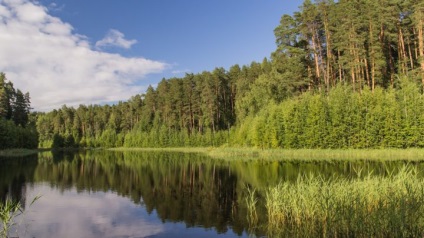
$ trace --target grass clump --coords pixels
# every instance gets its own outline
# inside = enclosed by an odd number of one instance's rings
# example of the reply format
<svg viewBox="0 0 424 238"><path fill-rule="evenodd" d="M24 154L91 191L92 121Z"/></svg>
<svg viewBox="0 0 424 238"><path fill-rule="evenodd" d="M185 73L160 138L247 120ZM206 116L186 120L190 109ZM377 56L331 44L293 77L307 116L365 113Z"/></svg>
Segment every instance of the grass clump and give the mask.
<svg viewBox="0 0 424 238"><path fill-rule="evenodd" d="M325 180L320 177L301 177L295 182L284 182L274 187L268 189L265 195L265 203L268 219L266 227L270 237L424 237L424 181L418 177L415 170L405 166L398 174L387 177L373 177L369 175L364 178L348 179L334 179Z"/></svg>

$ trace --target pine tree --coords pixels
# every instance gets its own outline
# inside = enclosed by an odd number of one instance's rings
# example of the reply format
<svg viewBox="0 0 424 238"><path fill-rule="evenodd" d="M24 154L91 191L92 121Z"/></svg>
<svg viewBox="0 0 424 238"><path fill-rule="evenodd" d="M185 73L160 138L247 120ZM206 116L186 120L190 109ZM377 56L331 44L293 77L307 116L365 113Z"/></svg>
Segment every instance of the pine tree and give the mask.
<svg viewBox="0 0 424 238"><path fill-rule="evenodd" d="M0 73L0 118L4 118L8 120L12 118L12 103L14 99L15 95L15 89L13 88L13 84L9 81L10 82L6 82L7 79L5 74L1 72Z"/></svg>
<svg viewBox="0 0 424 238"><path fill-rule="evenodd" d="M29 96L24 95L19 89L16 92L15 101L13 105L13 121L14 121L16 125L21 125L19 126L25 127L28 122L28 116L30 108L29 103Z"/></svg>

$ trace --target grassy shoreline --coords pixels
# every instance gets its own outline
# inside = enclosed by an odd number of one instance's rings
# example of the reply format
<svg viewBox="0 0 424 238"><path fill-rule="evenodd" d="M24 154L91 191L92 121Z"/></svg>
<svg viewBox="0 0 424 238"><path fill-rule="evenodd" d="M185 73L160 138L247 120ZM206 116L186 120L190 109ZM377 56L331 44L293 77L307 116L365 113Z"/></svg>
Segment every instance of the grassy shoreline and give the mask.
<svg viewBox="0 0 424 238"><path fill-rule="evenodd" d="M127 148L121 147L119 148L106 148L106 150L115 151L153 151L191 153L201 153L217 159L234 160L258 160L281 161L296 161L309 162L350 160L349 161L361 160L378 161L402 161L419 162L424 161L424 149L415 148L403 149L315 149L264 149L241 147L176 147L154 148ZM0 150L0 156L7 157L21 157L30 155L51 149L8 149L6 150Z"/></svg>
<svg viewBox="0 0 424 238"><path fill-rule="evenodd" d="M23 157L36 154L45 150L39 149L7 149L5 150L0 150L0 157Z"/></svg>
<svg viewBox="0 0 424 238"><path fill-rule="evenodd" d="M157 151L172 152L195 153L202 153L214 158L234 160L234 159L249 160L263 160L292 161L294 160L315 162L319 161L360 160L387 161L408 161L415 162L424 161L424 149L413 148L405 149L266 149L227 147L177 147L175 148L111 148L107 150L120 151Z"/></svg>

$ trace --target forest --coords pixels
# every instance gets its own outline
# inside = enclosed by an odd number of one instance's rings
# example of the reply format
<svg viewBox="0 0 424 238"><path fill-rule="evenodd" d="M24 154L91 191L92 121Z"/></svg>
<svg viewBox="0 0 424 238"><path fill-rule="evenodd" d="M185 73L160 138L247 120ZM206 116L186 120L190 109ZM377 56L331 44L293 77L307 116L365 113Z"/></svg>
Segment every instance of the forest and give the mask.
<svg viewBox="0 0 424 238"><path fill-rule="evenodd" d="M145 92L133 96L127 101L111 105L81 105L76 108L65 106L50 112L29 114L26 110L29 119L24 123L9 113L18 109L0 109L1 123L15 124L14 128L33 128L35 122L39 141L39 147L158 147L203 146L250 146L262 148L393 148L424 147L424 100L423 96L424 76L424 2L417 0L360 0L356 1L342 0L305 0L299 10L291 15L283 15L279 25L275 28L276 50L261 62L253 62L249 65L234 65L228 69L218 67L211 71L185 75L180 78L162 79L155 88L151 86ZM8 88L0 85L0 100L9 94L10 105L17 105L19 90L8 94L1 91ZM29 133L34 131L25 129Z"/></svg>
<svg viewBox="0 0 424 238"><path fill-rule="evenodd" d="M36 129L36 122L35 115L29 112L31 111L30 103L30 97L29 93L23 93L20 89L15 89L12 82L7 80L5 73L0 73L0 149L19 148L37 148L38 144L38 133Z"/></svg>

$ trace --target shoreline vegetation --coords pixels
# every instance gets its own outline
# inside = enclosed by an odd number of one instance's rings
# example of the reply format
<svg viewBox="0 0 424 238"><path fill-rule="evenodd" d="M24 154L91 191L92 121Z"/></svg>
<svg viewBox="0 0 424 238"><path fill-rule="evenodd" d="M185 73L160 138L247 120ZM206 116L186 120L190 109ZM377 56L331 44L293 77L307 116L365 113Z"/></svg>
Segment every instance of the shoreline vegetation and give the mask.
<svg viewBox="0 0 424 238"><path fill-rule="evenodd" d="M424 149L417 148L399 149L389 149L385 148L381 149L262 149L250 147L175 147L153 148L130 148L121 147L117 148L91 148L97 150L124 151L149 151L170 152L193 153L200 153L216 159L233 160L253 160L276 161L294 161L309 162L332 161L353 161L357 160L376 161L395 161L418 162L424 161ZM65 149L12 149L0 150L0 157L22 157L36 154L40 152L57 150L64 151L90 150L90 148L63 148Z"/></svg>
<svg viewBox="0 0 424 238"><path fill-rule="evenodd" d="M7 149L3 150L0 150L0 157L23 157L36 154L42 151L47 151L44 149Z"/></svg>
<svg viewBox="0 0 424 238"><path fill-rule="evenodd" d="M424 149L419 148L397 149L393 148L373 149L262 149L250 147L184 147L144 148L130 148L120 147L118 148L83 148L43 149L12 149L0 150L0 157L23 157L39 153L40 152L57 150L62 151L97 150L123 151L121 152L132 151L147 151L193 153L201 153L215 159L232 160L251 160L274 161L294 161L309 162L332 161L354 161L358 160L375 161L395 161L420 162L424 162Z"/></svg>
<svg viewBox="0 0 424 238"><path fill-rule="evenodd" d="M417 174L417 170L405 165L399 173L387 177L373 176L367 176L363 178L348 179L338 178L328 181L319 177L299 178L296 183L284 182L265 191L265 205L267 213L266 229L271 237L277 236L286 237L342 237L346 236L361 237L422 237L424 233L424 182ZM248 199L247 206L253 213L257 208L256 203L250 204Z"/></svg>
<svg viewBox="0 0 424 238"><path fill-rule="evenodd" d="M276 160L281 161L292 161L294 160L306 162L333 161L359 160L382 161L406 161L417 162L424 161L424 149L415 148L403 149L265 149L241 147L180 147L158 148L122 148L110 148L106 150L121 151L161 151L172 152L195 153L203 153L213 158L231 160L265 160L272 161Z"/></svg>

